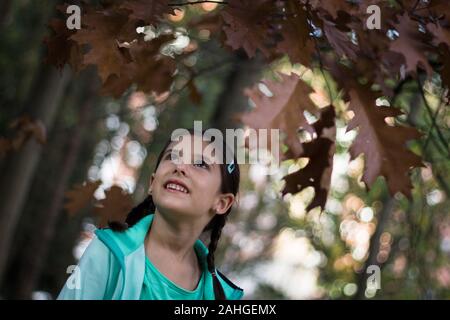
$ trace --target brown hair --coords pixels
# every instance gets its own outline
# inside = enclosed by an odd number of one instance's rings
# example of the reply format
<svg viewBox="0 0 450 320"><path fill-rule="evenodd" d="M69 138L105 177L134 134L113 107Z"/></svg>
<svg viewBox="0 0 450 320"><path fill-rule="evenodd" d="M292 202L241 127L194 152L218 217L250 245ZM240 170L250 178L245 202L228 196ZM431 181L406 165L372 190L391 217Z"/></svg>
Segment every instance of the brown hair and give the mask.
<svg viewBox="0 0 450 320"><path fill-rule="evenodd" d="M214 254L220 238L222 230L226 222L227 217L232 208L231 206L225 214L216 214L204 229L203 232L211 230L210 242L208 246L208 254L207 259L208 269L213 277L214 293L217 300L226 300L225 294L215 272ZM119 231L123 231L134 225L144 217L150 214L154 214L156 208L151 195L148 195L143 201L132 209L127 216L125 223L115 222L109 222L109 226L112 230ZM219 165L221 176L221 193L231 193L236 196L239 190L240 172L235 155L234 158L234 169L230 172L228 171L226 161ZM172 141L169 138L158 157L154 171L156 171L162 159L163 154ZM223 145L223 150L225 151L227 147L224 140ZM193 135L195 130L190 129L186 129ZM226 152L224 152L224 161L225 157ZM205 133L203 129L202 134Z"/></svg>

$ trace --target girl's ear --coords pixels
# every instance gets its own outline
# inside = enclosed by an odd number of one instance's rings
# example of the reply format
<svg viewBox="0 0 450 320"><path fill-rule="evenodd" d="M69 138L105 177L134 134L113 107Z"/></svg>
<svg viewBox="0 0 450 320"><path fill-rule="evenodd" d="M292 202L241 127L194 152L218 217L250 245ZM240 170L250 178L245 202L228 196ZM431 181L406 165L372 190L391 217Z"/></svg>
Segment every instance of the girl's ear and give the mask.
<svg viewBox="0 0 450 320"><path fill-rule="evenodd" d="M150 184L148 193L151 194L152 190L152 186L154 181L155 174L153 173L152 173L150 181Z"/></svg>
<svg viewBox="0 0 450 320"><path fill-rule="evenodd" d="M232 193L225 193L227 194L222 194L220 195L215 207L216 214L225 214L232 205L234 203L235 197Z"/></svg>

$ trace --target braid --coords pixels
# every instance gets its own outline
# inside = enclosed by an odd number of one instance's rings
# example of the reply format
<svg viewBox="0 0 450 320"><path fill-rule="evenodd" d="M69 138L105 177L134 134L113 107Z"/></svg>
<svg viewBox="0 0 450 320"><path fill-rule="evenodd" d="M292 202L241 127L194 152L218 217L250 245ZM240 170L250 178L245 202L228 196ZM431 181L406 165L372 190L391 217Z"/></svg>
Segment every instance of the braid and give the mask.
<svg viewBox="0 0 450 320"><path fill-rule="evenodd" d="M226 300L225 294L221 285L216 275L215 270L214 254L216 249L224 226L226 222L226 216L229 214L222 214L214 216L213 220L214 220L211 233L211 237L210 242L208 248L208 254L207 258L208 268L211 273L213 277L213 283L215 296L217 300Z"/></svg>
<svg viewBox="0 0 450 320"><path fill-rule="evenodd" d="M112 230L121 232L134 225L140 220L144 217L150 214L153 214L155 210L155 206L151 195L148 195L144 200L144 201L139 204L131 210L126 219L125 222L111 221L107 223Z"/></svg>

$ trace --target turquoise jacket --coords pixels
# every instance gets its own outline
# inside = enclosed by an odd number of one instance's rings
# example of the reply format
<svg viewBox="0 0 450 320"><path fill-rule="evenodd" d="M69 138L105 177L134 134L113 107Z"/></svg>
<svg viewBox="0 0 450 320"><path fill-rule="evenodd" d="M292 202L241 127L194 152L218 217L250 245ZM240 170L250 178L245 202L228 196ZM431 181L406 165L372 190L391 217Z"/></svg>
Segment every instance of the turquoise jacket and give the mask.
<svg viewBox="0 0 450 320"><path fill-rule="evenodd" d="M66 282L57 299L78 299L99 300L103 299L124 300L139 300L143 283L145 268L145 257L144 239L155 215L151 214L141 219L138 223L123 232L117 232L110 229L97 229L94 237L84 253L74 271ZM242 298L243 290L234 284L216 269L216 274L224 290L227 300L237 300ZM214 300L213 280L212 275L208 271L206 281L206 300ZM199 249L199 255L205 267L208 249L199 238L194 246Z"/></svg>

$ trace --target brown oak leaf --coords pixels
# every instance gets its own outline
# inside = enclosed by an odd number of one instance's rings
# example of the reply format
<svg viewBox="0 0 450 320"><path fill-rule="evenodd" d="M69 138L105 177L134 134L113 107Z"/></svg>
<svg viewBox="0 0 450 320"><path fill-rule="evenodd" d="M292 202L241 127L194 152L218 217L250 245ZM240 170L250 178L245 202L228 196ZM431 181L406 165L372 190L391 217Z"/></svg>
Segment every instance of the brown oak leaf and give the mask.
<svg viewBox="0 0 450 320"><path fill-rule="evenodd" d="M111 9L100 11L87 11L83 16L83 27L70 37L80 45L90 45L90 50L83 56L83 62L84 66L91 64L97 66L99 74L104 84L110 75L120 75L122 65L128 63L128 58L126 54L126 49L118 45L123 42L130 42L138 37L135 28L135 22L129 21L125 10L115 10Z"/></svg>
<svg viewBox="0 0 450 320"><path fill-rule="evenodd" d="M161 36L149 42L141 39L134 45L130 49L130 53L133 60L134 68L134 81L137 85L137 89L146 92L150 92L154 91L158 93L164 92L168 90L173 80L173 75L176 69L176 65L175 60L170 57L159 54L159 51L162 45L173 39L173 35L164 35L166 36Z"/></svg>
<svg viewBox="0 0 450 320"><path fill-rule="evenodd" d="M426 56L426 52L431 50L431 47L427 46L424 41L421 40L424 36L419 30L418 24L409 17L407 13L405 13L398 17L399 23L394 25L400 36L390 44L390 50L402 54L405 59L406 67L406 72L415 75L417 66L422 67L427 72L428 76L432 76L433 70Z"/></svg>
<svg viewBox="0 0 450 320"><path fill-rule="evenodd" d="M346 12L350 12L353 10L353 6L348 2L344 0L310 0L310 3L313 9L318 10L323 10L327 12L335 19L337 19L339 11Z"/></svg>
<svg viewBox="0 0 450 320"><path fill-rule="evenodd" d="M422 166L421 158L408 149L406 145L407 141L420 138L421 134L416 128L396 125L390 126L385 122L385 117L395 117L403 113L400 109L393 107L376 106L376 99L382 95L372 91L370 82L364 85L360 84L354 71L337 63L327 62L327 66L333 76L344 90L344 98L350 102L349 108L354 112L354 116L348 124L347 131L359 127L358 133L350 149L352 159L356 158L359 154L364 153L365 165L362 179L369 188L379 175L385 176L391 195L400 192L409 197L411 193L412 184L408 175L411 168Z"/></svg>
<svg viewBox="0 0 450 320"><path fill-rule="evenodd" d="M133 202L130 194L126 193L123 189L118 186L112 186L111 188L105 191L105 199L99 200L99 206L94 207L94 211L98 216L97 227L102 228L107 227L109 222L113 221L115 222L124 223L128 214L133 207Z"/></svg>
<svg viewBox="0 0 450 320"><path fill-rule="evenodd" d="M430 0L426 2L421 0L415 11L415 14L425 17L430 16L430 15L436 18L444 18L450 21L450 6L448 0Z"/></svg>
<svg viewBox="0 0 450 320"><path fill-rule="evenodd" d="M289 76L282 74L280 82L276 81L266 80L262 81L267 87L273 95L269 97L259 90L258 84L251 89L246 89L244 92L256 105L255 109L240 116L240 120L245 124L254 129L267 129L276 128L281 130L286 134L285 143L290 149L289 155L296 158L302 151L302 147L298 135L299 128L302 127L311 132L313 128L307 121L304 115L304 111L308 111L313 114L316 114L318 110L308 95L314 90L306 84L298 75L293 73Z"/></svg>
<svg viewBox="0 0 450 320"><path fill-rule="evenodd" d="M272 57L271 46L271 38L267 31L271 27L270 20L270 16L274 9L274 1L268 0L230 0L225 8L221 12L224 22L223 29L226 35L226 44L230 46L235 50L243 48L249 57L254 57L258 48L263 53L266 58Z"/></svg>
<svg viewBox="0 0 450 320"><path fill-rule="evenodd" d="M66 26L66 24L64 20L54 18L49 22L49 26L54 32L53 36L46 37L43 41L47 47L47 54L45 62L53 65L61 69L62 69L67 62L71 66L73 70L78 71L81 64L83 55L80 46L74 41L68 38L75 33L74 30L69 30Z"/></svg>
<svg viewBox="0 0 450 320"><path fill-rule="evenodd" d="M356 59L357 55L358 47L350 41L349 37L345 32L341 31L337 28L335 24L329 21L325 20L324 23L323 28L325 36L326 36L331 47L335 49L336 53L340 56L344 55L351 59Z"/></svg>
<svg viewBox="0 0 450 320"><path fill-rule="evenodd" d="M426 27L431 33L434 37L433 42L434 45L439 46L437 45L442 44L446 45L450 50L450 30L449 28L445 28L438 24L430 23L426 25Z"/></svg>
<svg viewBox="0 0 450 320"><path fill-rule="evenodd" d="M47 135L45 126L40 119L33 119L28 115L24 115L14 120L9 124L9 128L15 131L14 137L10 140L11 146L15 150L20 149L29 139L33 137L41 144L45 144L47 140Z"/></svg>
<svg viewBox="0 0 450 320"><path fill-rule="evenodd" d="M419 167L423 165L420 157L407 148L406 143L409 140L421 138L421 135L416 128L401 126L389 126L385 121L385 117L395 117L402 114L401 110L393 107L376 106L377 95L371 90L369 85L356 85L349 90L350 103L349 108L354 111L354 116L348 124L347 131L359 127L358 133L350 149L351 159L354 159L363 152L365 161L365 166L362 180L370 187L380 175L384 176L391 194L398 192L410 197L412 185L409 176L409 171L414 167Z"/></svg>
<svg viewBox="0 0 450 320"><path fill-rule="evenodd" d="M111 95L118 98L133 84L137 84L137 89L149 93L155 92L158 93L166 92L170 87L176 67L175 60L170 57L160 54L160 50L161 46L174 39L172 35L164 35L149 41L145 41L141 39L132 43L127 50L129 54L129 60L125 63L121 65L118 74L111 74L102 86L101 93L105 95Z"/></svg>
<svg viewBox="0 0 450 320"><path fill-rule="evenodd" d="M310 35L310 28L308 24L306 12L302 5L294 1L289 1L288 6L287 18L281 22L281 35L283 39L277 45L277 51L288 55L292 63L301 63L302 65L309 66L311 62L311 57L315 49L314 42Z"/></svg>
<svg viewBox="0 0 450 320"><path fill-rule="evenodd" d="M94 193L101 184L101 181L97 181L99 180L93 182L91 181L80 184L75 185L72 189L65 192L66 202L64 208L70 216L73 216L81 210L93 202L94 198Z"/></svg>
<svg viewBox="0 0 450 320"><path fill-rule="evenodd" d="M174 7L169 6L169 0L127 0L119 7L128 10L132 13L130 13L131 18L142 21L148 24L158 24L161 18L166 14L175 14Z"/></svg>
<svg viewBox="0 0 450 320"><path fill-rule="evenodd" d="M295 194L308 187L313 187L315 191L314 197L310 204L307 206L306 210L309 210L319 205L323 211L330 187L333 164L333 157L335 150L335 136L336 132L335 123L335 115L334 106L329 106L322 109L320 119L313 124L318 137L311 141L303 144L303 152L300 156L309 158L308 164L303 168L282 178L286 181L285 186L282 191L283 196L288 193Z"/></svg>

